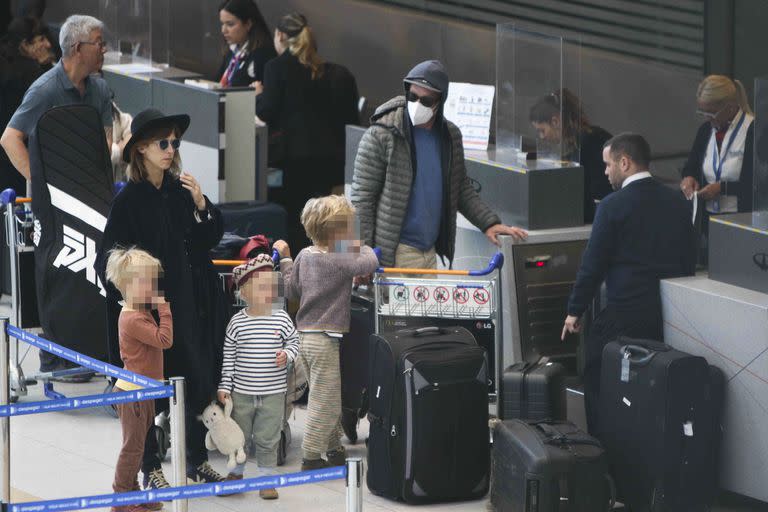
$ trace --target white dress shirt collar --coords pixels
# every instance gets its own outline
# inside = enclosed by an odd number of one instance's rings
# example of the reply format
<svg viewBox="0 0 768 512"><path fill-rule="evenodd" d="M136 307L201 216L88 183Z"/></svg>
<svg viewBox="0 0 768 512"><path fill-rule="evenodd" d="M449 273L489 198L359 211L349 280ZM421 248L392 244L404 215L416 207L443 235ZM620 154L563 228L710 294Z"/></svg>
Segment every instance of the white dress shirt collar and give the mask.
<svg viewBox="0 0 768 512"><path fill-rule="evenodd" d="M622 188L624 188L629 185L629 184L642 179L650 178L652 177L651 173L647 171L642 171L644 172L639 172L632 175L626 178L622 184Z"/></svg>

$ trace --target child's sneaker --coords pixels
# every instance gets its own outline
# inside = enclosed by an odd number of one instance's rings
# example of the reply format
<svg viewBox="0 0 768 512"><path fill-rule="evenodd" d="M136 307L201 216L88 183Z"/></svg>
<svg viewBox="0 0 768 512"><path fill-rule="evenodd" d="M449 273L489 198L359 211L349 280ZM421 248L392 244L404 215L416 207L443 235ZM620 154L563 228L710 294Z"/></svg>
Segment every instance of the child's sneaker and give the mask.
<svg viewBox="0 0 768 512"><path fill-rule="evenodd" d="M224 477L213 469L208 462L204 462L194 469L187 471L187 478L190 483L216 483L224 481Z"/></svg>
<svg viewBox="0 0 768 512"><path fill-rule="evenodd" d="M308 471L328 468L331 465L323 459L302 459L301 471Z"/></svg>
<svg viewBox="0 0 768 512"><path fill-rule="evenodd" d="M163 509L163 504L159 502L149 502L143 504L144 507L152 511L158 511ZM136 480L133 486L133 491L139 491L142 489L139 485L138 480Z"/></svg>
<svg viewBox="0 0 768 512"><path fill-rule="evenodd" d="M343 446L336 449L326 453L328 464L330 466L342 466L346 465L346 452Z"/></svg>
<svg viewBox="0 0 768 512"><path fill-rule="evenodd" d="M263 489L259 491L259 495L261 499L268 500L273 500L278 499L279 495L277 490L273 488L271 489Z"/></svg>

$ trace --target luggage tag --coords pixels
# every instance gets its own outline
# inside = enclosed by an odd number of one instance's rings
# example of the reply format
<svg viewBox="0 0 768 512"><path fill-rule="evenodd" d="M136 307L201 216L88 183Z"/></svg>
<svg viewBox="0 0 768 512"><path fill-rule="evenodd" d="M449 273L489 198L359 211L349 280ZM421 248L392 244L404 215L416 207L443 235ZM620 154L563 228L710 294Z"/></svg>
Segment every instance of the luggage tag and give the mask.
<svg viewBox="0 0 768 512"><path fill-rule="evenodd" d="M624 353L624 356L621 363L621 381L628 383L630 379L630 358L629 360L630 355L628 351Z"/></svg>

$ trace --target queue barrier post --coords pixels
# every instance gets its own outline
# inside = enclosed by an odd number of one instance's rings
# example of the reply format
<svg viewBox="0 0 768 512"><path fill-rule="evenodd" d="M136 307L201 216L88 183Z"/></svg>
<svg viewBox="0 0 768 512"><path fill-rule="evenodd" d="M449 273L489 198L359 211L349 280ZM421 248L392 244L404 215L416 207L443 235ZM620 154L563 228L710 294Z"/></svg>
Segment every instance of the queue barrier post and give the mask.
<svg viewBox="0 0 768 512"><path fill-rule="evenodd" d="M363 478L363 463L361 457L348 458L346 463L347 467L346 488L346 512L362 512L363 502L362 482Z"/></svg>
<svg viewBox="0 0 768 512"><path fill-rule="evenodd" d="M0 327L3 331L0 335L0 405L8 406L10 402L9 359L9 337L7 332L8 320L7 316L0 319ZM2 504L6 507L11 502L10 489L10 416L0 417L0 439L2 442Z"/></svg>
<svg viewBox="0 0 768 512"><path fill-rule="evenodd" d="M174 389L174 396L169 400L170 406L171 443L172 453L172 462L174 482L175 486L181 486L186 485L186 453L185 396L185 381L183 377L171 377L170 382ZM188 508L188 500L184 499L180 499L173 502L173 508L174 512L187 512Z"/></svg>

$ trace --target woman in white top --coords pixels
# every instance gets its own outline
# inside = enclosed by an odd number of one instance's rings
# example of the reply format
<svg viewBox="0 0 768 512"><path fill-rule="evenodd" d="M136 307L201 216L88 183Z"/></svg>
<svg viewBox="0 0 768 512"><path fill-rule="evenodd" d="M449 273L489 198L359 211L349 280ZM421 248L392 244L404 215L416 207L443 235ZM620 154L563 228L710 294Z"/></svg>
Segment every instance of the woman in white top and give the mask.
<svg viewBox="0 0 768 512"><path fill-rule="evenodd" d="M684 169L681 188L687 198L691 198L695 191L704 203L707 214L746 212L752 211L753 165L753 125L754 117L748 102L745 90L741 82L722 75L709 75L699 84L697 95L697 113L705 119L698 131Z"/></svg>

